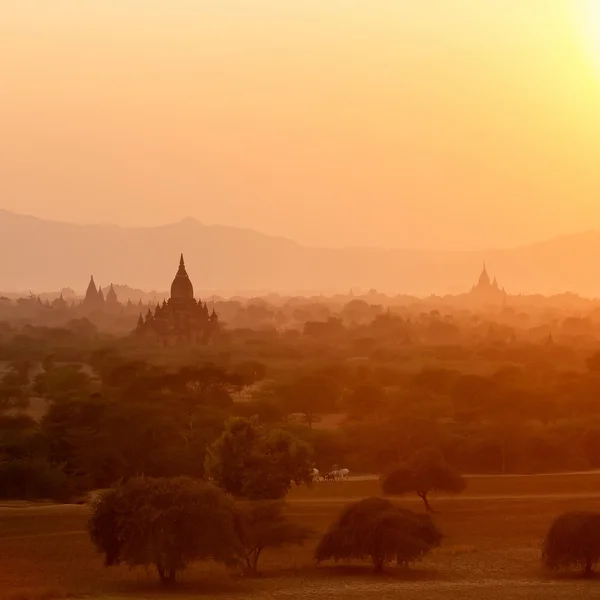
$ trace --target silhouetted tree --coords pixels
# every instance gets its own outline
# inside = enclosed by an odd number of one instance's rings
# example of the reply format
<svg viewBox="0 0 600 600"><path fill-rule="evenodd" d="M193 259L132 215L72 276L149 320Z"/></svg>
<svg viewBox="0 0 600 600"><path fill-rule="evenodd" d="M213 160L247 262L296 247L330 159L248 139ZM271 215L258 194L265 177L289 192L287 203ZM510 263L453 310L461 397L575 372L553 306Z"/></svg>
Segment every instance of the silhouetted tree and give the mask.
<svg viewBox="0 0 600 600"><path fill-rule="evenodd" d="M390 501L379 498L369 498L353 504L344 509L336 522L329 528L316 549L316 561L321 562L327 560L370 559L373 563L375 571L382 571L385 564L394 560L400 565L405 566L418 559L441 543L442 535L428 515L418 515L410 511L395 507Z"/></svg>
<svg viewBox="0 0 600 600"><path fill-rule="evenodd" d="M164 479L138 478L101 494L95 503L88 526L90 537L96 547L105 557L106 567L123 563L133 566L154 566L162 583L168 585L174 584L178 574L192 561L211 559L228 564L235 562L243 556L242 534L241 523L234 506L220 490L208 484L186 478Z"/></svg>
<svg viewBox="0 0 600 600"><path fill-rule="evenodd" d="M426 510L431 512L431 507L428 500L428 494L432 491L439 491L453 493L462 492L466 486L466 482L460 473L445 461L441 453L426 451L416 455L409 461L398 466L382 478L382 489L386 494L399 495L414 492L423 500Z"/></svg>
<svg viewBox="0 0 600 600"><path fill-rule="evenodd" d="M588 512L570 512L557 517L550 528L544 542L542 554L542 559L545 566L552 570L573 567L582 568L584 576L590 576L596 563L600 560L600 513Z"/></svg>
<svg viewBox="0 0 600 600"><path fill-rule="evenodd" d="M284 503L277 501L263 501L246 504L240 508L244 534L245 559L247 572L254 575L258 573L258 562L263 550L267 548L278 548L288 545L302 545L310 535L311 530L288 520L283 513Z"/></svg>
<svg viewBox="0 0 600 600"><path fill-rule="evenodd" d="M335 379L316 374L297 377L291 384L280 389L280 393L283 397L284 403L289 412L302 414L307 425L311 428L321 414L334 411L341 391Z"/></svg>
<svg viewBox="0 0 600 600"><path fill-rule="evenodd" d="M205 464L206 472L221 488L237 497L253 500L278 499L284 497L293 482L298 484L311 482L311 450L308 445L290 434L278 429L268 430L259 424L257 420L236 417L228 420L222 436L208 448Z"/></svg>

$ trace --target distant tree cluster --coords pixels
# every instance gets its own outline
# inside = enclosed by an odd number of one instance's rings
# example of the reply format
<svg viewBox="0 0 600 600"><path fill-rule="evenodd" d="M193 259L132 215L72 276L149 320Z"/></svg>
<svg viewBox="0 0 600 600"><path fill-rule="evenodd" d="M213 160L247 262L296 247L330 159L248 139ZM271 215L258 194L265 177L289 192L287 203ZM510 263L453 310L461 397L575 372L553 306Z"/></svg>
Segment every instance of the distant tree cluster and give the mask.
<svg viewBox="0 0 600 600"><path fill-rule="evenodd" d="M280 498L292 484L305 482L313 465L323 471L340 462L355 472L386 474L393 493L420 493L428 503L428 491L437 489L444 473L449 479L443 485L446 492L458 490L448 468L438 468L435 487L422 485L423 470L407 464L432 447L452 466L464 473L522 473L597 468L600 454L599 377L597 349L582 338L562 344L559 336L542 337L535 343L511 339L497 322L492 328L488 316L435 311L414 315L410 310L372 314L359 302L354 302L336 324L314 309L332 329L324 337L314 332L230 329L211 347L159 347L101 333L89 320L79 319L56 328L0 322L0 496L25 498L77 498L84 492L138 476L212 478L238 497ZM463 331L467 323L483 335L468 342L433 341L441 330L453 324ZM228 475L219 472L219 448L230 445L244 455L241 466L227 467ZM502 320L518 320L518 313L501 311ZM569 332L586 324L569 322ZM267 469L271 476L252 475Z"/></svg>

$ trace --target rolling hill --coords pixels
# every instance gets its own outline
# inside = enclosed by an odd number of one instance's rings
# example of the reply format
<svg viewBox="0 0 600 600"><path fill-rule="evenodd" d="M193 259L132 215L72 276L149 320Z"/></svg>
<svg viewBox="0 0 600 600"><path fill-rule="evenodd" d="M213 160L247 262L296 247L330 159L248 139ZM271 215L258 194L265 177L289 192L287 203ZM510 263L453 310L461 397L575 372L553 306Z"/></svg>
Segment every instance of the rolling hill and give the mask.
<svg viewBox="0 0 600 600"><path fill-rule="evenodd" d="M4 291L47 291L69 286L82 293L92 273L102 286L112 282L147 290L167 290L177 267L179 254L184 252L189 272L198 293L247 294L274 291L289 293L347 292L350 288L367 290L373 288L383 292L420 295L458 293L468 290L476 279L484 261L510 293L559 293L571 291L590 296L600 295L600 279L594 259L600 256L600 233L590 232L568 236L517 248L485 251L433 251L374 248L315 248L303 246L288 239L264 235L251 230L222 226L207 226L190 218L160 227L128 228L106 225L83 225L50 221L0 210L0 289Z"/></svg>

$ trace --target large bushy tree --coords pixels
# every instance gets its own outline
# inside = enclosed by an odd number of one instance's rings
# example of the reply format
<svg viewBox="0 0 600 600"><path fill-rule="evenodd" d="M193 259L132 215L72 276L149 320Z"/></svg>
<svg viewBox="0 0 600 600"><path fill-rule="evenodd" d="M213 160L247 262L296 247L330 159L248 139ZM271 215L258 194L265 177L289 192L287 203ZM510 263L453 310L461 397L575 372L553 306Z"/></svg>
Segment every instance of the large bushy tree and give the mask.
<svg viewBox="0 0 600 600"><path fill-rule="evenodd" d="M542 558L544 565L551 570L556 570L573 567L582 569L584 576L590 576L596 563L600 560L600 513L592 512L570 512L557 517L550 527L543 545Z"/></svg>
<svg viewBox="0 0 600 600"><path fill-rule="evenodd" d="M91 538L96 547L105 557L106 566L111 566L123 563L133 566L154 566L163 584L174 584L177 576L189 563L199 560L211 559L228 564L235 562L243 556L242 533L241 522L233 504L222 491L206 483L183 478L137 478L101 494L95 503L88 527Z"/></svg>
<svg viewBox="0 0 600 600"><path fill-rule="evenodd" d="M226 422L225 430L219 439L208 448L205 464L206 473L221 488L237 497L252 500L280 499L286 495L292 483L301 484L310 482L312 473L311 450L307 444L288 433L278 429L269 430L260 425L257 420L235 417Z"/></svg>
<svg viewBox="0 0 600 600"><path fill-rule="evenodd" d="M395 495L403 495L409 493L416 493L423 501L427 511L432 511L427 495L432 491L439 491L451 493L460 493L465 489L466 483L461 474L448 463L440 453L432 451L423 451L405 463L399 465L382 478L382 489L386 494Z"/></svg>
<svg viewBox="0 0 600 600"><path fill-rule="evenodd" d="M442 535L428 515L420 515L404 509L397 508L388 500L374 497L363 500L351 505L344 509L338 519L329 529L321 540L316 550L316 558L319 563L326 560L371 559L376 571L382 571L386 563L395 561L400 565L405 566L422 557L441 542Z"/></svg>

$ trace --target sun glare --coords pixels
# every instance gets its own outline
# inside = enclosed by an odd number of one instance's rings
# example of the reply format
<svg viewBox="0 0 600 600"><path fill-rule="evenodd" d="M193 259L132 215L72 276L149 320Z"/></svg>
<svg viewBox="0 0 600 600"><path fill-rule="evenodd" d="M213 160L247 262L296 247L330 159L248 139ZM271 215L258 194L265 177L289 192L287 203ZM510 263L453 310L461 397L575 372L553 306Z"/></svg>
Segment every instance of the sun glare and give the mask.
<svg viewBox="0 0 600 600"><path fill-rule="evenodd" d="M584 16L587 34L587 42L591 50L593 59L600 69L600 0L588 0L586 3L586 8Z"/></svg>

